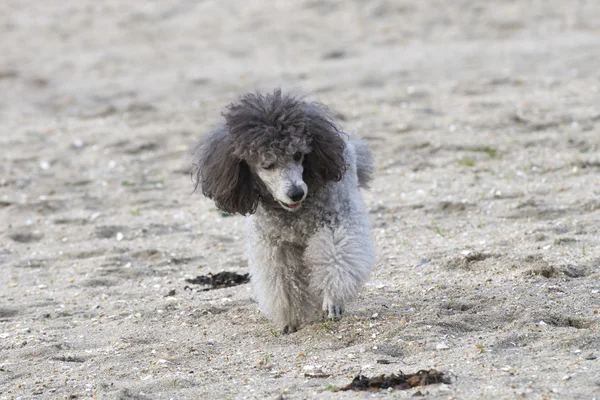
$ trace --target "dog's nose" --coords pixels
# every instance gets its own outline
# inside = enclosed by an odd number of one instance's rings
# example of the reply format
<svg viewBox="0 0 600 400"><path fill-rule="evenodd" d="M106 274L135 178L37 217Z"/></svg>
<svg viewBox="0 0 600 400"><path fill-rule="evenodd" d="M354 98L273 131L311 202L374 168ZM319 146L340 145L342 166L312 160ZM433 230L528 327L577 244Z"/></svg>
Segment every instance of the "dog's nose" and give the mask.
<svg viewBox="0 0 600 400"><path fill-rule="evenodd" d="M301 188L296 187L292 189L288 196L289 196L290 199L295 202L302 200L302 197L303 199L305 193L303 189Z"/></svg>

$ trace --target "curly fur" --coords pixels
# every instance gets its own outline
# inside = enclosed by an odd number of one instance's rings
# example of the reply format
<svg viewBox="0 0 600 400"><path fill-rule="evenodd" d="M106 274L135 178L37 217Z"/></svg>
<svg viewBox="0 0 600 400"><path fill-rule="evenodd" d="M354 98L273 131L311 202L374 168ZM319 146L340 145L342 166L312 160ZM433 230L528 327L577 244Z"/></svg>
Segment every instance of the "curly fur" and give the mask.
<svg viewBox="0 0 600 400"><path fill-rule="evenodd" d="M262 311L277 323L285 333L293 332L303 323L314 319L319 305L329 318L339 319L347 303L356 297L361 286L365 282L374 263L375 253L368 214L358 188L368 186L373 171L371 154L365 143L348 138L330 116L326 106L276 90L269 94L250 93L241 97L238 102L229 105L223 115L225 121L203 138L194 153L194 168L192 172L196 185L224 211L247 215L248 257L254 292ZM273 182L265 179L266 168L277 170L272 181L282 184L295 170L307 191L297 211L286 206L285 195L272 190Z"/></svg>
<svg viewBox="0 0 600 400"><path fill-rule="evenodd" d="M243 95L238 103L229 105L223 114L227 129L234 143L233 154L240 159L252 164L261 164L273 162L285 155L291 155L299 151L308 154L305 164L305 179L310 186L315 189L324 185L329 181L339 181L346 169L343 153L345 145L339 129L330 117L326 106L316 103L307 103L289 94L283 95L279 89L272 94L250 93Z"/></svg>
<svg viewBox="0 0 600 400"><path fill-rule="evenodd" d="M219 126L198 145L194 153L194 159L197 160L192 173L195 178L195 190L200 186L204 195L214 200L218 208L231 213L249 214L254 212L258 204L258 199L256 195L256 184L247 163L234 155L234 143L224 126Z"/></svg>

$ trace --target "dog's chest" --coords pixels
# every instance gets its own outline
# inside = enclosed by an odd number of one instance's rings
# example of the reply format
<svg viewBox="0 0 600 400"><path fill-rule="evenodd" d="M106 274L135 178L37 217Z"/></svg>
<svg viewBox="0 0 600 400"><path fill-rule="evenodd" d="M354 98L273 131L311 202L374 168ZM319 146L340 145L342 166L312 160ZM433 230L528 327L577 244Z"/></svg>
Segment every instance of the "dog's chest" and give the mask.
<svg viewBox="0 0 600 400"><path fill-rule="evenodd" d="M269 213L260 211L251 217L252 221L253 229L265 240L282 245L286 243L292 243L298 245L305 245L311 236L314 235L320 225L320 221L313 216L309 218L305 215L292 216L288 213Z"/></svg>
<svg viewBox="0 0 600 400"><path fill-rule="evenodd" d="M316 229L316 222L310 219L296 218L292 219L288 218L278 218L274 215L269 218L259 218L258 222L261 223L261 227L268 236L270 240L280 242L289 242L297 244L303 244L307 241L309 237L313 235ZM263 226L262 222L266 222Z"/></svg>

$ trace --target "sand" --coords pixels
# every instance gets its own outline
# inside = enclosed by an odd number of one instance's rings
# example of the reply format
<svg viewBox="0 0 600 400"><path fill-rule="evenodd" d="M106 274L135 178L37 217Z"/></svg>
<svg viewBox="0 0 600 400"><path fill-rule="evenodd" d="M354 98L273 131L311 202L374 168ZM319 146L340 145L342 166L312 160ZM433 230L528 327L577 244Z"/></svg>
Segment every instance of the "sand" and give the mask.
<svg viewBox="0 0 600 400"><path fill-rule="evenodd" d="M419 392L431 399L600 399L600 3L596 1L309 1L50 1L3 0L0 11L0 399L118 398L123 399L277 399L406 398ZM192 193L187 153L218 118L220 110L242 92L271 88L300 89L334 108L345 129L363 136L375 152L377 168L373 189L364 193L372 218L379 259L367 286L341 322L316 322L291 335L282 335L258 312L249 285L204 292L186 289L186 278L218 271L245 272L243 217L224 217L210 201ZM358 374L409 373L432 368L446 372L453 383L395 392L367 393L333 392Z"/></svg>

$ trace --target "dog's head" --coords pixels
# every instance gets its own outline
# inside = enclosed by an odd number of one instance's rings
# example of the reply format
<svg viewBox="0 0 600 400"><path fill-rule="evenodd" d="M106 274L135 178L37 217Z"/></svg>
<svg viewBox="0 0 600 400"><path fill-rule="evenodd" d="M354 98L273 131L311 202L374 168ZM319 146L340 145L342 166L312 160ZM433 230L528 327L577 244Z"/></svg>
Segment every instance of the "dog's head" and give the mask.
<svg viewBox="0 0 600 400"><path fill-rule="evenodd" d="M203 194L214 200L218 207L227 212L245 214L253 213L261 200L268 206L275 206L291 212L301 209L302 202L312 193L330 181L339 181L347 168L343 155L345 144L340 130L330 117L326 107L317 103L309 103L296 96L282 94L280 90L276 90L271 94L250 93L243 96L237 103L231 104L223 114L225 122L202 140L195 153L193 175L197 187L201 187Z"/></svg>

